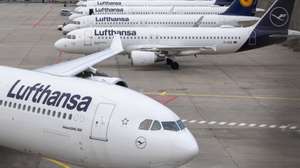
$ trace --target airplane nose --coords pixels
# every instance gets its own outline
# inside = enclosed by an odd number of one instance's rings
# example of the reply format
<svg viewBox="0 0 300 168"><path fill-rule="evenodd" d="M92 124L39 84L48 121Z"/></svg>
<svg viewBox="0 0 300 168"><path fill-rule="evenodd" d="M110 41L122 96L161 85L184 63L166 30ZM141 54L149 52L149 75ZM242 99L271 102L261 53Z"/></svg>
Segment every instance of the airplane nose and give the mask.
<svg viewBox="0 0 300 168"><path fill-rule="evenodd" d="M61 50L63 50L64 46L64 39L58 39L60 40L56 41L54 45L56 49Z"/></svg>
<svg viewBox="0 0 300 168"><path fill-rule="evenodd" d="M178 139L177 143L173 149L174 149L174 156L176 157L179 164L182 165L188 162L193 159L197 154L198 156L199 151L199 147L197 142L192 134L187 130L187 134L184 136Z"/></svg>

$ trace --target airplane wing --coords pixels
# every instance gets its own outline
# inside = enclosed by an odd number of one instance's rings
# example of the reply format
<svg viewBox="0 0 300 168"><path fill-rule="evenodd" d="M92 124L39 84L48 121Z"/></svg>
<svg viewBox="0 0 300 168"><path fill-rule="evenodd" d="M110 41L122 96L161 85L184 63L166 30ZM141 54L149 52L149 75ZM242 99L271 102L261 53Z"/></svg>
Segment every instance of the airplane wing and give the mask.
<svg viewBox="0 0 300 168"><path fill-rule="evenodd" d="M162 45L135 45L137 46L132 46L128 48L131 50L137 50L146 51L159 52L166 51L177 52L193 50L199 50L200 52L215 51L216 51L216 47L214 46L180 46Z"/></svg>
<svg viewBox="0 0 300 168"><path fill-rule="evenodd" d="M52 65L37 69L36 70L36 71L50 74L60 76L74 76L90 68L96 64L114 56L124 51L121 40L119 36L115 36L111 44L110 48L107 49L90 55L73 60Z"/></svg>

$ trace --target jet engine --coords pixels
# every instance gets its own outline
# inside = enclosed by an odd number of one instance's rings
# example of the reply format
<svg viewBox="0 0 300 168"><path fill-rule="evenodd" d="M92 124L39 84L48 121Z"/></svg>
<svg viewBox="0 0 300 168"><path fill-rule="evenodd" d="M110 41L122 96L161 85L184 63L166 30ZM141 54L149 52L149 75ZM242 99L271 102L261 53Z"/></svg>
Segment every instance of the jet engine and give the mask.
<svg viewBox="0 0 300 168"><path fill-rule="evenodd" d="M119 78L113 77L111 77L104 73L100 73L95 70L97 69L91 68L90 69L82 72L76 75L76 77L82 78L84 79L91 80L96 82L100 82L109 84L116 85L128 88L128 84L123 80Z"/></svg>
<svg viewBox="0 0 300 168"><path fill-rule="evenodd" d="M138 66L142 66L155 64L157 62L163 61L166 59L163 57L159 57L159 55L158 54L154 52L144 51L131 51L131 60L133 65Z"/></svg>

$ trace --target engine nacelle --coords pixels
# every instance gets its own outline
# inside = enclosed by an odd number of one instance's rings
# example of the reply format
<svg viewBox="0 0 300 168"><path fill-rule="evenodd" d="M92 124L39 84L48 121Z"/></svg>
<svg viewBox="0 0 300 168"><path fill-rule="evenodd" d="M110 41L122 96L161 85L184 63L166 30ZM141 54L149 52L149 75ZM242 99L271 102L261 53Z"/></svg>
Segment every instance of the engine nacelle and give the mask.
<svg viewBox="0 0 300 168"><path fill-rule="evenodd" d="M131 60L133 65L138 66L142 66L155 64L155 63L160 61L157 53L153 52L145 51L131 51Z"/></svg>
<svg viewBox="0 0 300 168"><path fill-rule="evenodd" d="M120 86L128 88L126 87L128 87L127 83L123 80L119 78L114 77L98 76L92 76L86 79L92 80L97 82L101 82L109 84L116 85Z"/></svg>

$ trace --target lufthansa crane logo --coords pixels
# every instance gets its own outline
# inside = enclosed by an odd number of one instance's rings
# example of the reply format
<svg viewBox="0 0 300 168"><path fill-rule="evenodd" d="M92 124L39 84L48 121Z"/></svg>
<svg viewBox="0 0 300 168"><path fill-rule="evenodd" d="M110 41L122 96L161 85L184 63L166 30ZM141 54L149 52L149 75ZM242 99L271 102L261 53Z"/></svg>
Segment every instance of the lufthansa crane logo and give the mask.
<svg viewBox="0 0 300 168"><path fill-rule="evenodd" d="M136 147L140 149L144 149L147 145L147 143L146 138L145 138L141 136L137 138L135 142Z"/></svg>
<svg viewBox="0 0 300 168"><path fill-rule="evenodd" d="M240 4L244 7L249 7L253 5L254 1L255 0L240 0Z"/></svg>
<svg viewBox="0 0 300 168"><path fill-rule="evenodd" d="M285 8L279 7L275 8L270 12L270 22L271 22L273 26L278 27L282 27L287 25L289 20L289 15L288 11Z"/></svg>

